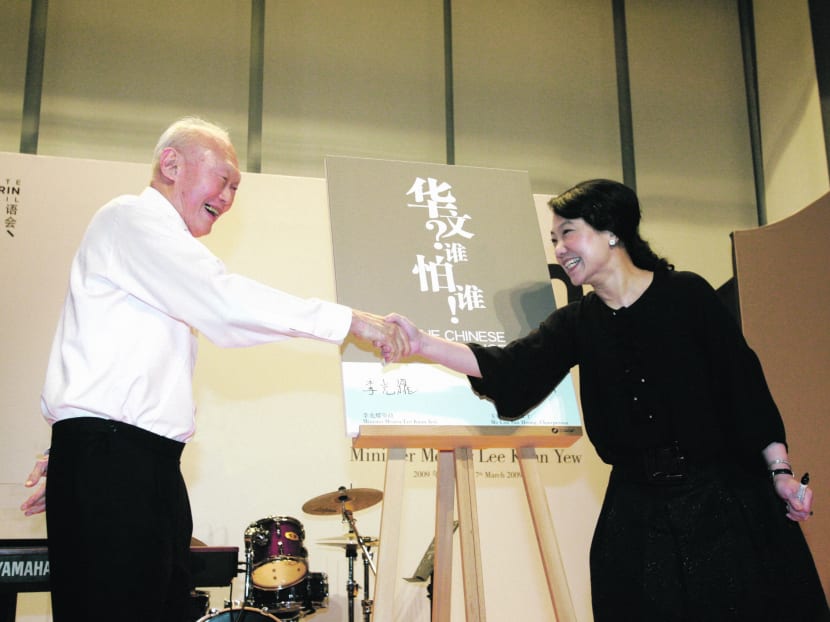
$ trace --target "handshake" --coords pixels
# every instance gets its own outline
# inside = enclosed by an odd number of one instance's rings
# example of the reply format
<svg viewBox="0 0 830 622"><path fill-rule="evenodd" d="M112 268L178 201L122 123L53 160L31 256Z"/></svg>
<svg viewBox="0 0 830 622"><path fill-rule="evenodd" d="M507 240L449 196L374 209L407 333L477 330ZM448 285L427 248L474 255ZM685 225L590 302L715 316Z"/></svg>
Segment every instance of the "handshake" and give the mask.
<svg viewBox="0 0 830 622"><path fill-rule="evenodd" d="M359 339L371 344L378 349L381 357L386 363L395 362L417 353L419 330L412 323L402 316L395 314L389 315L384 317L363 311L353 310L350 334Z"/></svg>
<svg viewBox="0 0 830 622"><path fill-rule="evenodd" d="M351 334L379 348L381 356L385 362L396 362L411 356L417 356L457 372L474 377L481 377L481 371L473 351L464 343L452 341L420 331L408 318L394 313L383 317L360 311L353 311Z"/></svg>

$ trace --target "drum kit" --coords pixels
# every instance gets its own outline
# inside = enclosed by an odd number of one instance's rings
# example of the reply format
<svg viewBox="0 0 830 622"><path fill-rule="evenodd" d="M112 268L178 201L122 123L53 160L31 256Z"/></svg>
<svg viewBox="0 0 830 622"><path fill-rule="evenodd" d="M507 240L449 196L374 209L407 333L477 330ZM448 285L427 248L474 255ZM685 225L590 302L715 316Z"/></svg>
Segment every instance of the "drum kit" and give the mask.
<svg viewBox="0 0 830 622"><path fill-rule="evenodd" d="M223 610L211 610L196 622L228 622L297 621L328 607L329 586L326 573L309 571L308 552L304 547L305 529L301 521L289 516L270 516L251 523L244 533L245 552L244 567L244 603L236 604L226 603ZM376 573L371 549L379 544L378 538L360 536L353 513L371 507L381 501L383 495L379 490L364 488L347 488L341 486L338 490L312 498L302 506L303 512L312 515L330 516L339 514L350 526L347 536L323 539L319 544L344 548L348 564L347 594L349 622L354 622L356 598L360 585L355 581L354 564L359 549L363 561L364 571L363 597L361 604L364 622L371 620L373 602L369 597L370 570Z"/></svg>

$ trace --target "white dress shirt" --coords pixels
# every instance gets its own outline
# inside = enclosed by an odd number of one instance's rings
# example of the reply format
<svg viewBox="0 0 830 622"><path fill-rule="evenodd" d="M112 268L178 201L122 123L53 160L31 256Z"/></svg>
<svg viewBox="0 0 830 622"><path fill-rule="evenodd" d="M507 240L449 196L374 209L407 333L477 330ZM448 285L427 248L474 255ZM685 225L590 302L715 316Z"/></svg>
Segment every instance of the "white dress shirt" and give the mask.
<svg viewBox="0 0 830 622"><path fill-rule="evenodd" d="M89 225L71 266L69 288L51 351L41 402L43 415L50 424L66 418L89 416L118 420L179 441L188 441L194 432L195 407L192 392L192 378L197 352L196 330L221 347L250 346L295 337L306 337L340 344L349 332L352 309L335 303L295 297L242 276L226 272L224 264L190 233L177 211L157 190L147 187L140 196L119 196L98 211Z"/></svg>

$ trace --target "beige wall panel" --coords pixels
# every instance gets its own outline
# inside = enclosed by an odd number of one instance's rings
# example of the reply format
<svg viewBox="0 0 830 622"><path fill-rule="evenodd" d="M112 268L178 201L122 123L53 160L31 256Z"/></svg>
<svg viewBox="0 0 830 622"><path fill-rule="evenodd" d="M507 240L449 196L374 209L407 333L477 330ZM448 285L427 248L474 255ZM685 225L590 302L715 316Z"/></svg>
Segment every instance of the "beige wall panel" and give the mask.
<svg viewBox="0 0 830 622"><path fill-rule="evenodd" d="M610 3L602 1L560 2L537 0L523 3L520 12L506 2L453 1L456 152L456 164L529 171L534 193L557 193L587 177L621 177L612 12Z"/></svg>
<svg viewBox="0 0 830 622"><path fill-rule="evenodd" d="M642 1L626 2L638 191L643 209L643 233L658 253L666 256L680 269L694 270L718 287L732 276L729 233L734 229L756 225L750 144L744 93L737 4L724 0L707 0L691 3L663 3Z"/></svg>
<svg viewBox="0 0 830 622"><path fill-rule="evenodd" d="M779 1L773 0L756 0L754 4L760 107L763 141L764 170L766 186L767 222L775 222L794 213L826 192L830 187L816 74L808 2L804 0Z"/></svg>
<svg viewBox="0 0 830 622"><path fill-rule="evenodd" d="M18 151L20 146L20 134L21 130L29 27L30 7L29 2L5 2L0 9L3 26L0 38L0 151Z"/></svg>
<svg viewBox="0 0 830 622"><path fill-rule="evenodd" d="M202 116L230 128L244 168L246 144L250 12L249 3L206 0L173 3L162 0L144 0L136 2L101 0L67 0L49 3L39 147L39 154L147 163L156 139L173 119L187 115Z"/></svg>
<svg viewBox="0 0 830 622"><path fill-rule="evenodd" d="M323 161L326 154L445 163L444 110L443 12L441 2L377 2L305 0L266 3L263 138L263 172L319 177L324 176Z"/></svg>

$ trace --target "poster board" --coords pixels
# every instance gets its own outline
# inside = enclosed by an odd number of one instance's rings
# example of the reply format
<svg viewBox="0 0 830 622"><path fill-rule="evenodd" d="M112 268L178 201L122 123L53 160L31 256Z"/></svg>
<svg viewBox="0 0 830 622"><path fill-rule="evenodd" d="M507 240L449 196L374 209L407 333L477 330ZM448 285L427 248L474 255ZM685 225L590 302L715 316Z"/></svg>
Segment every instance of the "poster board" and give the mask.
<svg viewBox="0 0 830 622"><path fill-rule="evenodd" d="M749 344L759 356L772 394L781 412L786 426L790 457L797 476L809 470L817 503L824 507L830 494L830 458L827 451L830 435L828 424L830 385L827 381L827 372L830 367L830 332L827 327L830 304L830 282L826 274L830 259L830 192L788 218L762 227L733 233L733 250L742 329ZM819 510L803 527L826 593L830 594L830 518L826 511Z"/></svg>
<svg viewBox="0 0 830 622"><path fill-rule="evenodd" d="M411 318L422 330L455 341L502 346L535 328L555 307L527 172L434 164L337 157L326 158L326 175L331 216L337 299L344 304L377 312L399 312ZM466 377L421 360L383 366L374 353L347 342L342 361L347 435L356 436L361 426L543 426L581 433L581 423L572 380L568 375L551 395L518 422L499 421L492 403L473 394Z"/></svg>

